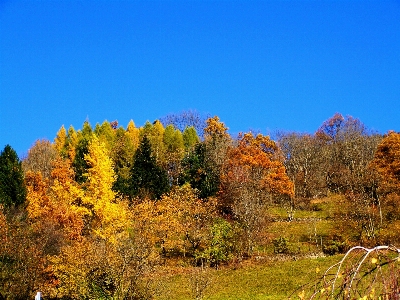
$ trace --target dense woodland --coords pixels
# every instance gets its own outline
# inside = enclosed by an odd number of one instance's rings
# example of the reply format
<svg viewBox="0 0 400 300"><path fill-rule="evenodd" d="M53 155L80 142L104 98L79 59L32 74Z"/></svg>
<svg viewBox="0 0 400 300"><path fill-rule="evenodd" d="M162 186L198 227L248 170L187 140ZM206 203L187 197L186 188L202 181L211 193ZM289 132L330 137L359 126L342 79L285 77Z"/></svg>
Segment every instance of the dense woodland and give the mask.
<svg viewBox="0 0 400 300"><path fill-rule="evenodd" d="M1 151L0 159L0 299L30 299L40 290L47 299L150 299L155 292L153 282L159 269L184 264L196 267L228 267L255 256L289 254L294 256L312 252L322 252L328 255L346 252L351 246L400 245L400 215L400 133L390 132L383 135L368 130L360 120L337 113L322 124L314 133L276 132L273 138L259 133L249 132L233 137L228 134L228 127L217 117L203 118L192 112L170 115L137 128L132 120L125 129L115 121L94 125L85 121L81 129L60 127L53 141L37 140L21 160L9 144ZM298 237L299 247L291 248L283 231L278 237L270 233L273 222L289 224L299 218L303 210L316 211L320 209L318 199L335 199L335 210L329 233L313 238ZM284 211L284 217L277 218L273 211Z"/></svg>

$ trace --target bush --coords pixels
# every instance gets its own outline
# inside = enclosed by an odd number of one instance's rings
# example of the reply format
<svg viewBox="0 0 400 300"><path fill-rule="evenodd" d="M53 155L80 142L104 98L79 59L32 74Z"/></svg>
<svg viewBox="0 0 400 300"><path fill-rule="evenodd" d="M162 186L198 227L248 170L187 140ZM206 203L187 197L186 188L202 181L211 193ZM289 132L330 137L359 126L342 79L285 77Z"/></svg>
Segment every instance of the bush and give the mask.
<svg viewBox="0 0 400 300"><path fill-rule="evenodd" d="M333 255L341 253L345 253L349 248L348 244L347 243L343 238L343 237L338 235L334 235L332 238L327 240L323 245L322 249L323 253L329 255Z"/></svg>
<svg viewBox="0 0 400 300"><path fill-rule="evenodd" d="M232 258L233 246L233 241L232 243L233 236L233 232L232 227L229 222L225 220L220 218L215 221L211 228L211 241L210 246L198 257L203 258L209 261L211 266L218 268L219 264L224 262L228 262Z"/></svg>
<svg viewBox="0 0 400 300"><path fill-rule="evenodd" d="M289 244L288 239L285 238L281 236L280 237L273 240L274 248L274 253L277 254L288 254L289 252Z"/></svg>

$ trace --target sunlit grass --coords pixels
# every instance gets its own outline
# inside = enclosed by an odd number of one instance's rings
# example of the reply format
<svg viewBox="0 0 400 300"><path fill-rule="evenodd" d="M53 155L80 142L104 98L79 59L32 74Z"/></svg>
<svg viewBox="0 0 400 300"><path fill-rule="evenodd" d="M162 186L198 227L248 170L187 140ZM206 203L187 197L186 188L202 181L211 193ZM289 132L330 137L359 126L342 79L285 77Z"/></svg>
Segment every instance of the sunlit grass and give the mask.
<svg viewBox="0 0 400 300"><path fill-rule="evenodd" d="M309 282L314 281L321 275L316 270L323 270L340 260L341 256L333 256L315 259L308 258L295 261L291 260L285 261L269 261L256 264L252 263L235 269L229 268L216 271L217 270L208 269L203 276L211 276L211 283L205 294L205 299L286 299L295 291L293 298L297 295L297 290L303 285ZM187 273L173 276L165 280L165 292L160 294L156 299L192 299L190 284L190 268Z"/></svg>

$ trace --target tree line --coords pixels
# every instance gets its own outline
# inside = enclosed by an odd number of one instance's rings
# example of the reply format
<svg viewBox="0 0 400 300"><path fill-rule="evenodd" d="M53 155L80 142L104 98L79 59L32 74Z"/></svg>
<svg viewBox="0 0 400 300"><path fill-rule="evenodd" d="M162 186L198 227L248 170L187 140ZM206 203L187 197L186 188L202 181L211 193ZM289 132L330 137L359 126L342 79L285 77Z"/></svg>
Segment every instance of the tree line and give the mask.
<svg viewBox="0 0 400 300"><path fill-rule="evenodd" d="M190 111L179 115L172 115L137 128L132 120L125 129L115 121L98 124L93 128L88 121L79 129L61 127L53 142L38 139L21 161L11 146L7 145L0 154L0 299L28 299L39 289L50 299L141 299L151 297L151 275L158 267L175 258L185 258L194 265L207 265L215 267L239 258L251 257L262 242L264 233L270 221L269 214L271 207L285 207L289 211L311 208L309 200L339 194L345 199L337 218L355 230L354 243L396 243L399 237L380 234L380 229L400 217L400 133L392 132L383 135L370 131L357 119L337 113L321 125L314 134L291 132L277 132L274 137L249 132L233 137L229 135L228 128L217 116L204 118Z"/></svg>

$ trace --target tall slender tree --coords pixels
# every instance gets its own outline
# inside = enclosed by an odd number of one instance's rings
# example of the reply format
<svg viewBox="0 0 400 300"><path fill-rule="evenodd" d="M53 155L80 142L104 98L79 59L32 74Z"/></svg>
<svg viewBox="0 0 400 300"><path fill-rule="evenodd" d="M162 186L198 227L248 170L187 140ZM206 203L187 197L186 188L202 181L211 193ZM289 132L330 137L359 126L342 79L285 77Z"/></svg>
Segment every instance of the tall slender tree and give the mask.
<svg viewBox="0 0 400 300"><path fill-rule="evenodd" d="M142 139L141 143L134 156L134 162L131 171L130 192L131 196L138 196L154 198L158 199L163 194L169 190L169 186L168 177L165 171L156 163L156 159L152 154L151 146L149 140L146 135Z"/></svg>
<svg viewBox="0 0 400 300"><path fill-rule="evenodd" d="M0 204L3 204L6 208L14 205L17 206L25 202L26 196L26 189L24 183L24 179L21 160L20 161L16 152L10 145L6 145L4 149L0 154Z"/></svg>

